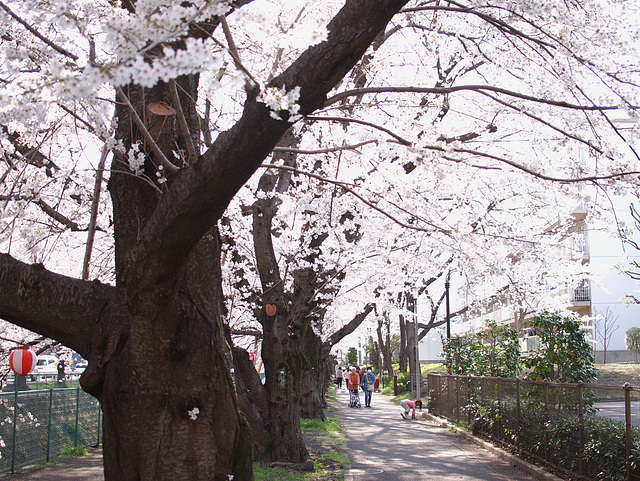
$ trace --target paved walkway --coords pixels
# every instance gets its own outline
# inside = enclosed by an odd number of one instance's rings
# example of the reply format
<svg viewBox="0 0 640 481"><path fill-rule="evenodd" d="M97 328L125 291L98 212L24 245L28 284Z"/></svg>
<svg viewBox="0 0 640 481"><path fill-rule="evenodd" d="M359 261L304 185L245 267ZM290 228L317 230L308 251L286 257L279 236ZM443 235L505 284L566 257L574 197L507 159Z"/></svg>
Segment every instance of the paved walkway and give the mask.
<svg viewBox="0 0 640 481"><path fill-rule="evenodd" d="M13 474L0 475L0 480L7 481L104 481L102 448L89 448L89 454L87 455L69 458L64 460L57 464L43 468L32 469L28 468Z"/></svg>
<svg viewBox="0 0 640 481"><path fill-rule="evenodd" d="M345 481L441 481L445 480L530 481L537 478L516 469L512 465L467 439L453 433L431 420L404 420L400 414L401 408L384 395L373 393L372 408L348 408L348 390L338 389L339 416L347 439L348 454L352 464L345 477ZM364 407L364 398L361 390L360 399Z"/></svg>

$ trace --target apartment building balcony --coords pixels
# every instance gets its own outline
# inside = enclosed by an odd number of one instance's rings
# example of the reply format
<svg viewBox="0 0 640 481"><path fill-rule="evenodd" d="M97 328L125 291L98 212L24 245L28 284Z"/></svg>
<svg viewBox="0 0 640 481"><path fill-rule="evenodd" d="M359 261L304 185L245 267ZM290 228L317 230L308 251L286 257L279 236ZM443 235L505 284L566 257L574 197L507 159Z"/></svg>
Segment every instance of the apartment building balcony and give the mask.
<svg viewBox="0 0 640 481"><path fill-rule="evenodd" d="M589 281L584 280L576 287L571 290L570 304L569 309L577 313L579 317L592 315L591 293Z"/></svg>
<svg viewBox="0 0 640 481"><path fill-rule="evenodd" d="M580 285L572 290L571 303L578 305L590 304L591 300L590 287L588 281L582 281Z"/></svg>

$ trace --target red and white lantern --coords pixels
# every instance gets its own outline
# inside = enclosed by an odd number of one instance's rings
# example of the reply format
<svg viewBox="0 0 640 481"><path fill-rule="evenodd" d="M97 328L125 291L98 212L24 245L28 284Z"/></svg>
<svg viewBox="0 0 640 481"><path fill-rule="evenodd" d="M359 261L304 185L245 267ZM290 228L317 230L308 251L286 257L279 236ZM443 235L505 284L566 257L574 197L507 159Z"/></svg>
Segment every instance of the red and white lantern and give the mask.
<svg viewBox="0 0 640 481"><path fill-rule="evenodd" d="M31 372L35 368L37 361L37 355L26 346L22 346L12 351L9 358L10 367L17 376L25 376Z"/></svg>

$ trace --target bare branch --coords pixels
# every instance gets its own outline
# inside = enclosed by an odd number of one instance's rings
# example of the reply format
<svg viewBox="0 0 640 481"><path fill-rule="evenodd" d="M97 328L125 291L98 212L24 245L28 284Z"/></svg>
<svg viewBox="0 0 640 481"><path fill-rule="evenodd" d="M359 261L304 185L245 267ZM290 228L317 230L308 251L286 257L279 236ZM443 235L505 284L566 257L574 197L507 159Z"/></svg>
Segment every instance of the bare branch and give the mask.
<svg viewBox="0 0 640 481"><path fill-rule="evenodd" d="M494 101L511 109L519 112L525 116L530 118L554 130L560 134L584 144L602 155L603 150L593 144L591 141L583 139L580 137L564 130L544 120L543 119L524 110L507 102L501 100L485 92L481 92L481 93Z"/></svg>
<svg viewBox="0 0 640 481"><path fill-rule="evenodd" d="M159 163L170 172L175 173L180 169L169 161L157 144L131 104L121 87L116 87L116 91L119 97L127 107L134 121L140 130L144 138L150 145L153 151L158 157Z"/></svg>
<svg viewBox="0 0 640 481"><path fill-rule="evenodd" d="M31 25L16 14L7 6L2 2L0 0L0 7L11 17L19 23L24 27L31 33L50 47L59 53L68 57L77 62L78 57L67 50L59 46L41 34Z"/></svg>
<svg viewBox="0 0 640 481"><path fill-rule="evenodd" d="M261 338L264 336L263 335L262 331L257 330L253 329L230 329L230 334L232 335L243 336L249 336L254 337Z"/></svg>
<svg viewBox="0 0 640 481"><path fill-rule="evenodd" d="M100 195L103 176L106 159L108 155L109 151L106 145L103 148L96 172L91 209L90 220L88 228L87 240L85 248L85 254L83 262L83 266L82 279L88 281L92 249L95 236L96 226Z"/></svg>
<svg viewBox="0 0 640 481"><path fill-rule="evenodd" d="M260 85L254 78L251 74L244 66L242 63L234 41L226 19L223 15L220 19L224 34L227 41L229 52L234 61L237 68L247 75L248 79L252 81L255 86L259 86ZM254 87L247 82L245 84L245 90L248 92Z"/></svg>
<svg viewBox="0 0 640 481"><path fill-rule="evenodd" d="M498 162L503 163L543 180L562 183L596 182L606 180L617 179L636 175L640 175L640 171L631 171L599 176L598 175L570 178L564 178L551 176L538 172L518 163L505 158L482 152L470 149L454 148L453 152L470 154L476 156L487 158ZM449 150L439 146L422 146L423 149L447 153ZM461 162L461 160L444 154L441 158L455 162ZM478 166L480 169L485 167Z"/></svg>
<svg viewBox="0 0 640 481"><path fill-rule="evenodd" d="M32 202L39 207L46 214L54 220L74 232L82 232L88 230L85 228L81 228L78 224L67 217L48 204L48 203L41 199L34 200L34 198L25 196L13 195L0 195L0 201L21 200Z"/></svg>
<svg viewBox="0 0 640 481"><path fill-rule="evenodd" d="M316 154L333 152L347 150L354 150L365 145L373 143L378 143L378 140L370 140L368 141L364 141L356 144L339 146L335 147L329 147L321 149L309 150L298 149L287 147L276 147L272 150L275 152L286 152L300 154Z"/></svg>
<svg viewBox="0 0 640 481"><path fill-rule="evenodd" d="M174 106L182 133L183 137L185 140L188 156L189 164L195 164L198 159L198 154L193 143L193 142L179 98L175 80L171 79L169 82L169 88Z"/></svg>
<svg viewBox="0 0 640 481"><path fill-rule="evenodd" d="M618 110L621 106L617 106L580 105L567 102L541 98L495 86L485 85L459 85L461 86L438 87L416 87L406 86L368 87L348 90L337 94L327 99L324 105L326 107L334 104L348 97L357 96L368 93L429 93L439 95L447 94L456 92L467 91L481 93L491 92L498 93L523 100L564 108L583 111L597 111ZM635 109L639 106L631 106Z"/></svg>
<svg viewBox="0 0 640 481"><path fill-rule="evenodd" d="M39 168L44 167L48 173L51 171L58 171L61 169L36 147L36 148L31 147L21 141L20 135L14 132L9 133L7 128L1 125L0 130L6 133L8 139L12 144L17 152L19 152L24 158L27 163Z"/></svg>
<svg viewBox="0 0 640 481"><path fill-rule="evenodd" d="M294 167L272 164L262 164L261 167L266 168L273 168L287 170L298 174L303 175L336 185L345 191L353 195L370 208L380 213L400 226L408 229L430 233L436 230L448 235L452 234L450 230L431 223L425 220L424 222L430 226L430 228L426 228L413 225L404 222L386 211L377 205L369 201L347 184L336 180L327 178L310 172L304 171Z"/></svg>
<svg viewBox="0 0 640 481"><path fill-rule="evenodd" d="M72 231L76 232L81 231L86 231L86 228L82 228L75 222L65 216L56 210L44 201L41 199L35 201L36 206L37 205L49 216L61 224L67 227Z"/></svg>
<svg viewBox="0 0 640 481"><path fill-rule="evenodd" d="M402 145L411 146L412 142L409 141L387 129L383 127L373 123L357 119L348 118L344 117L328 116L309 116L304 118L307 120L318 121L327 121L346 122L355 123L371 127L386 133L393 137Z"/></svg>

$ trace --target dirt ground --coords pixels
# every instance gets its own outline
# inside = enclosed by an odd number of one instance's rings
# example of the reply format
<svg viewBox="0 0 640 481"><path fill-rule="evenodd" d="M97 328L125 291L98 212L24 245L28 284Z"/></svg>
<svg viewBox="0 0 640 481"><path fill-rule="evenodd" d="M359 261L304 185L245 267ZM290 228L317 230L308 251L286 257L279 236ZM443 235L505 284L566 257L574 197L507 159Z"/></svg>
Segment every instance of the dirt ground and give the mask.
<svg viewBox="0 0 640 481"><path fill-rule="evenodd" d="M597 364L596 366L598 374L597 384L616 385L623 385L628 382L635 387L640 387L640 364Z"/></svg>

